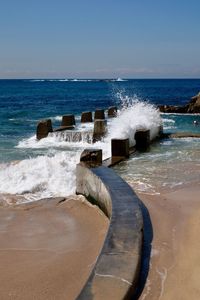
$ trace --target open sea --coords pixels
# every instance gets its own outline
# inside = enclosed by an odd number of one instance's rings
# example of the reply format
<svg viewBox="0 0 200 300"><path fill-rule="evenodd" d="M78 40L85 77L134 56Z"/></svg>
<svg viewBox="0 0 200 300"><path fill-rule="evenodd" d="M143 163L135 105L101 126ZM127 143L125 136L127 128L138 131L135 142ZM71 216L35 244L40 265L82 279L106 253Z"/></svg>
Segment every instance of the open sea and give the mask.
<svg viewBox="0 0 200 300"><path fill-rule="evenodd" d="M45 197L66 196L75 193L75 167L84 148L93 147L103 148L104 158L110 156L110 138L130 137L134 146L133 132L138 128L143 127L151 129L151 139L157 135L158 126L163 122L164 132L178 132L183 131L200 132L200 126L194 126L193 120L200 122L200 115L189 115L161 114L157 111L156 106L165 104L176 105L184 105L195 95L200 91L200 79L168 79L124 80L120 79L114 80L89 80L45 79L40 80L0 80L0 202L7 204L12 203L14 197L16 202L34 201ZM194 138L172 139L163 140L152 145L149 152L136 155L114 169L137 189L149 193L158 193L160 189L167 189L186 184L194 183L200 179L199 171L200 163L200 140ZM80 125L80 116L82 111L93 111L98 108L106 109L114 104L120 109L117 118L108 120L108 133L104 140L94 145L90 144L92 124ZM78 140L73 133L64 133L52 134L43 140L37 141L35 135L37 123L41 119L51 118L54 128L59 127L64 114L75 114L78 133ZM169 175L172 165L174 170Z"/></svg>

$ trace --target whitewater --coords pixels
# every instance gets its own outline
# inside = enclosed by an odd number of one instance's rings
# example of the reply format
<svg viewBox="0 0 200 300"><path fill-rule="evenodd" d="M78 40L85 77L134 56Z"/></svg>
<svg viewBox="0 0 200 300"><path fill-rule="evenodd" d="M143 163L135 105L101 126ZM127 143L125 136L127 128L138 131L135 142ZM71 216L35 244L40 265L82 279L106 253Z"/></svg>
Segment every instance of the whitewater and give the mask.
<svg viewBox="0 0 200 300"><path fill-rule="evenodd" d="M159 134L159 128L162 123L161 117L159 112L154 105L140 101L134 98L124 97L121 94L121 107L116 118L108 119L107 130L107 135L100 141L94 144L91 143L92 139L92 131L93 125L89 124L82 125L79 123L76 129L72 132L63 132L51 133L47 138L37 141L35 135L18 142L17 148L24 151L37 149L41 150L44 154L18 161L14 161L10 163L5 163L0 165L0 192L5 202L9 203L9 198L16 196L16 202L24 202L35 201L44 198L55 197L60 196L65 197L75 193L76 175L76 165L79 161L81 152L86 148L99 148L103 150L103 159L110 157L111 153L111 138L129 138L131 147L135 144L134 136L136 130L142 128L150 130L150 140L154 139ZM59 115L54 118L59 118Z"/></svg>

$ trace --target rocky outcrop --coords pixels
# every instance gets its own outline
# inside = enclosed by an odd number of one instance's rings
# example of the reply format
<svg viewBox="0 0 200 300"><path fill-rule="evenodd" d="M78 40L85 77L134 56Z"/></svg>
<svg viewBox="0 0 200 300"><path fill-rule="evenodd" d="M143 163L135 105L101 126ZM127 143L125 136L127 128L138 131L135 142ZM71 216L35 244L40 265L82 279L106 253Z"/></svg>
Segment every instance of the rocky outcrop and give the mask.
<svg viewBox="0 0 200 300"><path fill-rule="evenodd" d="M190 103L188 104L188 108L187 112L190 113L200 113L200 91L196 96L192 97Z"/></svg>
<svg viewBox="0 0 200 300"><path fill-rule="evenodd" d="M187 105L183 106L178 106L162 105L157 108L159 108L161 112L168 113L200 113L200 91L196 96L192 97L190 101Z"/></svg>

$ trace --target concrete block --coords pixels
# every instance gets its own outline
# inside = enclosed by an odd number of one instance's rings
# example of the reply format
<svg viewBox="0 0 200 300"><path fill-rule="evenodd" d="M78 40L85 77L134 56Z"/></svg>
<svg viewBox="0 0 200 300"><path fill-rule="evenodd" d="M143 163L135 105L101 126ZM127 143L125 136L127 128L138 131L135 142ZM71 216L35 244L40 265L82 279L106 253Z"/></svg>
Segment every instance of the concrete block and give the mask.
<svg viewBox="0 0 200 300"><path fill-rule="evenodd" d="M147 150L148 146L149 148L150 142L150 130L144 129L139 129L141 130L137 130L135 134L136 145L136 149L139 150L143 151Z"/></svg>
<svg viewBox="0 0 200 300"><path fill-rule="evenodd" d="M66 115L62 117L61 127L62 126L75 126L75 119L74 115Z"/></svg>
<svg viewBox="0 0 200 300"><path fill-rule="evenodd" d="M105 119L105 114L103 109L99 110L101 109L99 109L95 111L94 119Z"/></svg>
<svg viewBox="0 0 200 300"><path fill-rule="evenodd" d="M85 149L82 153L80 158L80 162L84 162L88 164L88 163L93 165L91 166L98 165L102 165L102 150L100 149Z"/></svg>
<svg viewBox="0 0 200 300"><path fill-rule="evenodd" d="M160 125L159 128L159 136L162 136L163 134L163 125Z"/></svg>
<svg viewBox="0 0 200 300"><path fill-rule="evenodd" d="M96 119L94 123L93 138L93 142L95 142L101 140L102 137L105 136L105 135L107 131L107 121L105 120L97 119L97 121Z"/></svg>
<svg viewBox="0 0 200 300"><path fill-rule="evenodd" d="M126 139L112 139L111 142L111 149L112 157L118 156L121 157L129 157L129 140L128 138Z"/></svg>
<svg viewBox="0 0 200 300"><path fill-rule="evenodd" d="M109 107L108 110L108 117L116 117L117 115L117 107L113 106L114 107Z"/></svg>
<svg viewBox="0 0 200 300"><path fill-rule="evenodd" d="M93 122L92 113L93 112L82 112L81 117L81 123Z"/></svg>
<svg viewBox="0 0 200 300"><path fill-rule="evenodd" d="M48 120L43 120L38 123L36 131L36 136L38 140L39 140L48 136L48 133L53 131L52 126L52 124L51 119L46 119Z"/></svg>

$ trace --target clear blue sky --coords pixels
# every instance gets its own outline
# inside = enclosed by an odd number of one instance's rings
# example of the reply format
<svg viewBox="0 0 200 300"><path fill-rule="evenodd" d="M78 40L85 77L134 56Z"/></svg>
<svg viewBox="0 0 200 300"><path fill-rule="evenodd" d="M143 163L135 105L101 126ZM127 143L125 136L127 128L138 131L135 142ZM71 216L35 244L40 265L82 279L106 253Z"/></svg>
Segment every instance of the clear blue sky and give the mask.
<svg viewBox="0 0 200 300"><path fill-rule="evenodd" d="M72 0L0 0L0 78L111 78L115 77L130 78L183 78L200 78L200 0Z"/></svg>

